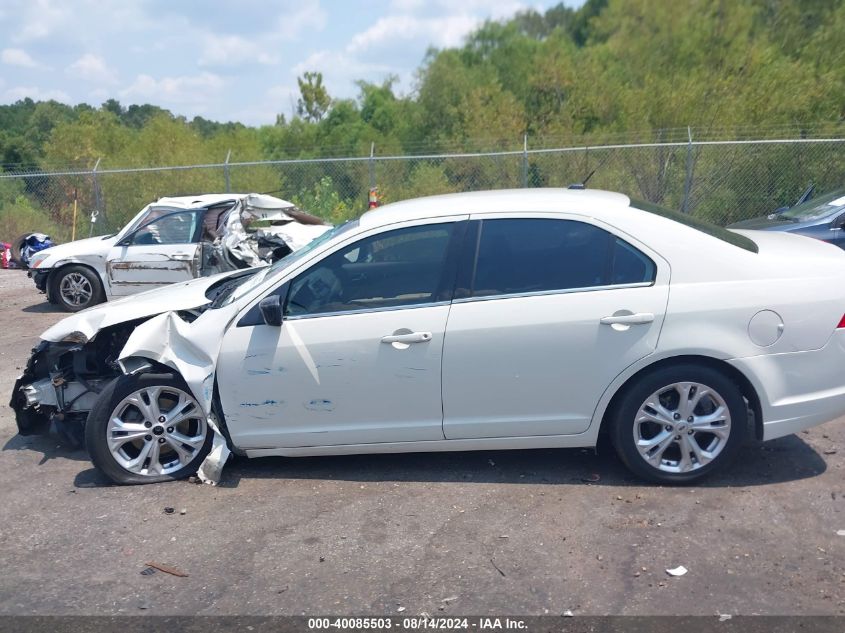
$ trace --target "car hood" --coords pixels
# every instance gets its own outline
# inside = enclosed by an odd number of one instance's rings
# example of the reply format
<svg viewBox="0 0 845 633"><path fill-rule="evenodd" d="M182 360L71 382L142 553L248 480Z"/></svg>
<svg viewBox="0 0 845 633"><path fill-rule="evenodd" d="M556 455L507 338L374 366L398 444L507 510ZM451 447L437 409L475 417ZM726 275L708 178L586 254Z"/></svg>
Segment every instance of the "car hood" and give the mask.
<svg viewBox="0 0 845 633"><path fill-rule="evenodd" d="M105 260L108 253L117 240L116 236L103 237L99 236L75 241L51 247L39 252L36 257L42 260L38 267L49 268L62 261L70 259L77 259L81 257Z"/></svg>
<svg viewBox="0 0 845 633"><path fill-rule="evenodd" d="M153 290L98 305L65 318L41 334L42 341L58 342L72 336L74 342L86 342L94 337L100 330L113 325L150 317L170 311L188 310L201 307L209 303L206 293L211 286L225 278L242 274L243 270L236 270L208 277L204 277L181 283L172 284L160 289Z"/></svg>

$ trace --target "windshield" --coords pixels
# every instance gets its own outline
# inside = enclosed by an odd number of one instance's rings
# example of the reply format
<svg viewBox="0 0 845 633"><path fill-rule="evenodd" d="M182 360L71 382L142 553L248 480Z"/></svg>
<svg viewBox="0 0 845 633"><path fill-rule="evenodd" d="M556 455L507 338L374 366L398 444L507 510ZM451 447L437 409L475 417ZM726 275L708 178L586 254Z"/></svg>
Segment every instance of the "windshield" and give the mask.
<svg viewBox="0 0 845 633"><path fill-rule="evenodd" d="M780 214L780 217L797 222L803 222L817 220L845 209L845 189L838 190L810 200L787 210Z"/></svg>
<svg viewBox="0 0 845 633"><path fill-rule="evenodd" d="M234 285L229 288L225 296L218 299L212 307L217 308L228 305L242 297L266 281L278 275L294 264L299 262L314 250L320 246L358 226L358 220L351 220L325 232L302 248L286 256L264 269L253 275L233 280Z"/></svg>

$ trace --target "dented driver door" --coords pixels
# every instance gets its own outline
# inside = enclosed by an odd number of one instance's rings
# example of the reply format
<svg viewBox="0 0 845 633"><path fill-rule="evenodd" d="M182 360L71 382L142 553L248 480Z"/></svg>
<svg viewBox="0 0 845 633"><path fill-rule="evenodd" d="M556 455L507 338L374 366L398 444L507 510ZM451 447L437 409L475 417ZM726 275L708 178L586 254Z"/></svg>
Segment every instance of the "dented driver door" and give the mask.
<svg viewBox="0 0 845 633"><path fill-rule="evenodd" d="M111 249L107 257L106 271L111 294L117 296L133 294L177 282L185 281L198 277L200 252L199 238L201 229L202 210L168 213L144 225L123 239Z"/></svg>

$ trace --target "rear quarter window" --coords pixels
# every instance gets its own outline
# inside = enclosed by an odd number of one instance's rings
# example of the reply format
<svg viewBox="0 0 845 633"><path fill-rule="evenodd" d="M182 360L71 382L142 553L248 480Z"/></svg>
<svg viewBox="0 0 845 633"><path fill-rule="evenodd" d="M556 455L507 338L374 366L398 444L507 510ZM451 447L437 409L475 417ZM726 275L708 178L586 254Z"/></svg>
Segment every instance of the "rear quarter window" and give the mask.
<svg viewBox="0 0 845 633"><path fill-rule="evenodd" d="M748 237L736 233L719 226L673 210L652 203L639 200L631 199L631 207L664 217L700 231L708 235L753 253L757 253L759 249L756 243Z"/></svg>

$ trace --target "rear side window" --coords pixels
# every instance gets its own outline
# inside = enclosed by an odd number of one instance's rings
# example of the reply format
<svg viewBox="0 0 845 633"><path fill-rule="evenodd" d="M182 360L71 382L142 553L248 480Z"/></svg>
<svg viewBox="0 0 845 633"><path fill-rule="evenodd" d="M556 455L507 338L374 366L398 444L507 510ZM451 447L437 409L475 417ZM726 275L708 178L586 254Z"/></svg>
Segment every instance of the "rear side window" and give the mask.
<svg viewBox="0 0 845 633"><path fill-rule="evenodd" d="M495 219L482 222L471 295L476 297L597 287L602 286L654 282L656 269L652 260L631 245L599 227L576 221L548 219Z"/></svg>
<svg viewBox="0 0 845 633"><path fill-rule="evenodd" d="M733 232L706 221L648 202L631 199L631 207L673 220L711 236L753 253L757 253L759 249L756 243L747 237Z"/></svg>

